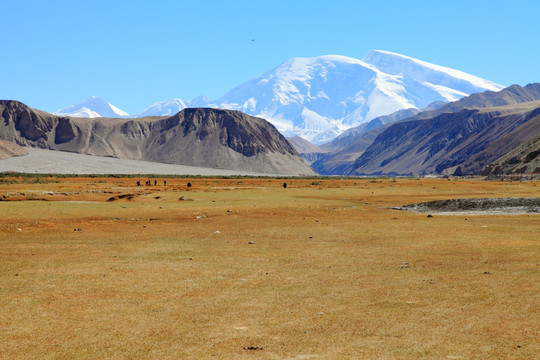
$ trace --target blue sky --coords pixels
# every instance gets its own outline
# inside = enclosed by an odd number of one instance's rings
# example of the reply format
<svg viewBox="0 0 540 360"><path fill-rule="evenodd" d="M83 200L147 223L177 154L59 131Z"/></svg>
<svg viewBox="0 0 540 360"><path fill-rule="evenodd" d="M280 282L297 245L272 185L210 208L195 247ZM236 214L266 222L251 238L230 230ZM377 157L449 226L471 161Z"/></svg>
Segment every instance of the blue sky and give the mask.
<svg viewBox="0 0 540 360"><path fill-rule="evenodd" d="M2 41L0 99L15 99L42 110L53 111L95 95L103 98L129 113L138 113L154 102L175 98L190 99L203 94L215 100L234 87L278 65L291 57L308 57L331 54L362 58L371 49L387 50L467 72L506 85L540 82L540 27L538 21L540 2L535 0L401 1L380 0L360 1L280 1L117 1L111 0L57 1L0 0L0 32Z"/></svg>

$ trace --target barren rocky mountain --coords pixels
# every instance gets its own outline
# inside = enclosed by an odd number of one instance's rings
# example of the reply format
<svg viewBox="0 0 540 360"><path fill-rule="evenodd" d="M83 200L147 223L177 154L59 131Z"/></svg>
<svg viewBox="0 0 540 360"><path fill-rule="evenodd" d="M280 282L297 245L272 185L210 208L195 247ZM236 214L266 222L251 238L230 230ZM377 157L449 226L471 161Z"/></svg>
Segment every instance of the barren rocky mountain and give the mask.
<svg viewBox="0 0 540 360"><path fill-rule="evenodd" d="M454 113L467 109L477 109L523 103L540 99L540 83L534 83L524 87L513 85L498 92L489 91L482 93L473 94L458 101L441 106L437 104L436 108L423 111L396 122L406 122L416 120L427 120L435 118L443 114ZM348 145L340 150L328 153L312 164L313 168L321 174L334 175L344 174L351 171L354 163L375 140L381 134L395 124L387 123L365 132L359 131L353 136L346 137ZM475 165L467 165L467 171L480 172L479 166L484 166L495 159L490 156L490 160L484 160ZM375 173L386 174L385 169L374 170L385 160L383 159L377 164L370 164L374 167L369 171ZM332 142L322 147L330 146L334 143L338 144L348 133L345 133ZM403 140L396 137L392 146L396 145ZM518 146L514 140L513 146Z"/></svg>
<svg viewBox="0 0 540 360"><path fill-rule="evenodd" d="M326 154L327 151L313 144L300 136L295 136L291 138L286 139L294 146L297 151L307 164L312 165L312 163L316 161Z"/></svg>
<svg viewBox="0 0 540 360"><path fill-rule="evenodd" d="M465 109L455 113L444 113L428 120L418 120L395 123L380 135L355 163L349 174L356 175L421 175L439 173L447 173L461 175L469 171L477 174L484 166L528 140L526 133L518 128L534 128L534 124L540 120L540 100L521 104L479 109ZM505 143L510 144L506 148L490 145L507 136Z"/></svg>
<svg viewBox="0 0 540 360"><path fill-rule="evenodd" d="M32 109L22 103L14 101L0 101L0 138L27 146L85 154L164 163L244 171L290 175L313 175L313 171L304 163L292 145L267 121L247 115L237 111L202 108L194 108L186 109L171 117L151 117L132 119L121 119L99 118L88 119L58 116Z"/></svg>
<svg viewBox="0 0 540 360"><path fill-rule="evenodd" d="M535 123L535 130L536 135L515 149L502 156L487 166L481 171L481 175L489 176L492 175L527 174L540 174L540 120Z"/></svg>
<svg viewBox="0 0 540 360"><path fill-rule="evenodd" d="M338 175L343 174L350 169L356 160L371 144L379 134L389 127L391 123L411 117L420 111L416 109L403 109L389 115L378 117L368 122L348 130L330 142L322 145L321 148L328 151L319 155L311 165L316 172L322 175ZM315 156L312 154L301 154L302 157L311 156Z"/></svg>

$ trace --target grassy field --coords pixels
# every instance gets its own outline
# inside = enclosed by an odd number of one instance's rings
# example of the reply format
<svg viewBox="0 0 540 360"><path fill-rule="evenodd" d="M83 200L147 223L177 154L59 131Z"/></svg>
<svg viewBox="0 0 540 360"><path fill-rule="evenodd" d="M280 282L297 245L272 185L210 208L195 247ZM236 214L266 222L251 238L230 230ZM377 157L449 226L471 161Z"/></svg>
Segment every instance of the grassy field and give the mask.
<svg viewBox="0 0 540 360"><path fill-rule="evenodd" d="M387 207L429 200L472 197L540 196L540 182L509 183L472 180L422 179L333 180L323 179L170 179L158 179L158 186L135 187L135 179L101 178L39 178L0 178L0 243L0 359L389 359L436 358L441 359L540 358L540 215L463 215L447 216L395 211Z"/></svg>

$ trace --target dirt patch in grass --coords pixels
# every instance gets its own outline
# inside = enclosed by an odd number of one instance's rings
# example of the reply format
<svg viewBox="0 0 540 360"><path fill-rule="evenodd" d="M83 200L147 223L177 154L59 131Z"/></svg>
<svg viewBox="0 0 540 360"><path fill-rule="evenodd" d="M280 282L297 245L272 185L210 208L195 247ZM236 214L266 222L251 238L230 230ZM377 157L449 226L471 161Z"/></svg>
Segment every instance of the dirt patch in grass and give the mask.
<svg viewBox="0 0 540 360"><path fill-rule="evenodd" d="M131 200L136 196L138 195L134 194L121 194L109 198L107 201L107 202L111 202L119 200ZM158 196L154 198L157 199L161 198Z"/></svg>
<svg viewBox="0 0 540 360"><path fill-rule="evenodd" d="M467 213L476 214L517 214L540 213L540 198L521 198L513 197L511 198L474 198L458 199L438 200L406 205L402 207L398 207L393 209L409 211L422 212L465 214Z"/></svg>

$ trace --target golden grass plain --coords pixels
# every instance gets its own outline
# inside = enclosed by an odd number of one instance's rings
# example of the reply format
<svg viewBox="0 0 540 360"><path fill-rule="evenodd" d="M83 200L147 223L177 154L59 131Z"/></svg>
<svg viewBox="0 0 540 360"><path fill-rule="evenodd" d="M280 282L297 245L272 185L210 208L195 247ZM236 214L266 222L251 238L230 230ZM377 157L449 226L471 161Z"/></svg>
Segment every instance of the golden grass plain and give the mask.
<svg viewBox="0 0 540 360"><path fill-rule="evenodd" d="M158 186L135 187L136 179L122 178L48 178L36 183L21 178L3 179L0 191L0 211L0 359L399 359L436 358L441 359L540 358L540 215L465 215L443 216L392 210L387 207L438 199L477 197L539 197L539 182L488 182L477 180L418 179L250 179L174 178L158 180ZM106 200L128 194L132 195L112 202Z"/></svg>

